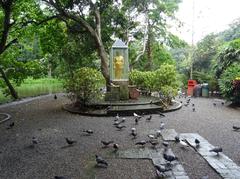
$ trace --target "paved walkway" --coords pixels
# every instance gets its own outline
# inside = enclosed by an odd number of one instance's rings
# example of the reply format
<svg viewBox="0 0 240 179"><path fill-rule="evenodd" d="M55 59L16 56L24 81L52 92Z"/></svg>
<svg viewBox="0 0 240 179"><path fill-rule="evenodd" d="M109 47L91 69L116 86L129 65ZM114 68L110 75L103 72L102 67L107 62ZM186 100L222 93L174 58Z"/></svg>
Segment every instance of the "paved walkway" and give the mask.
<svg viewBox="0 0 240 179"><path fill-rule="evenodd" d="M146 132L158 129L162 120L165 124L165 127L169 129L175 129L177 133L197 133L206 139L210 143L215 146L222 146L225 155L229 157L235 163L240 167L240 132L236 132L232 131L232 124L240 125L240 109L233 109L219 103L215 106L213 105L214 99L196 98L191 100L195 105L196 111L192 113L192 106L190 105L174 112L166 113L166 117L161 117L158 115L153 115L152 119L149 123L142 119L136 126L133 117L126 117L126 128L120 131L113 127L114 117L89 117L71 114L61 109L62 105L68 101L63 95L56 100L54 100L53 96L47 96L31 101L15 105L9 105L0 108L0 113L9 113L13 118L0 126L0 178L9 179L50 179L57 175L73 179L85 178L116 179L127 179L131 178L136 179L151 179L156 177L155 170L151 160L133 159L120 159L115 156L112 147L106 148L102 148L101 140L113 140L120 145L120 151L132 149L137 149L135 142L145 139L147 139ZM198 179L207 175L209 179L221 178L196 151L189 147L184 148L172 142L170 147L179 160L189 178ZM99 154L109 162L109 168L101 168L95 167L95 154ZM67 147L65 136L78 141L72 147ZM136 128L138 135L134 140L129 134L132 127ZM89 129L94 130L94 134L90 136L83 135L82 130ZM33 136L37 138L39 142L35 147L31 147ZM13 120L15 124L12 129L5 129ZM185 104L185 99L181 99ZM163 148L160 144L158 147Z"/></svg>

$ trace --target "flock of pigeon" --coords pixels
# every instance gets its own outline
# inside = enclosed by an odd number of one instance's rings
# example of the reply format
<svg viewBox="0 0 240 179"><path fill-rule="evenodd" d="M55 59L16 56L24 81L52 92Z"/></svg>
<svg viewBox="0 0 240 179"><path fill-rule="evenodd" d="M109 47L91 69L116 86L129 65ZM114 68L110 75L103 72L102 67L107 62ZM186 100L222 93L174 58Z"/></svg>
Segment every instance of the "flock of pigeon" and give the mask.
<svg viewBox="0 0 240 179"><path fill-rule="evenodd" d="M162 144L164 148L163 157L166 161L166 165L155 165L156 172L157 176L162 177L164 176L165 172L172 170L172 167L171 162L178 160L178 157L172 155L167 153L169 145L168 141L163 141ZM159 128L156 132L155 134L149 134L146 136L150 139L148 140L141 140L135 143L136 146L145 147L145 145L149 143L152 147L154 149L156 149L157 145L159 145L159 141L158 139L161 135L162 132L165 128L165 124L164 122L160 122L160 124ZM127 127L124 125L126 118L122 118L117 114L115 117L113 125L117 130L122 131L122 130ZM113 148L115 152L117 152L120 146L119 144L115 143L113 142L115 141L107 141L101 140L101 142L103 146L103 148L107 148L111 145ZM97 166L106 167L109 165L107 161L100 156L99 155L95 155L96 163ZM133 113L133 117L135 125L137 125L143 118L143 116L136 114L138 113ZM179 143L183 145L184 146L188 146L188 142L184 139L180 139L179 136L175 136L175 143ZM132 136L134 140L135 139L136 139L138 135L137 131L135 127L134 127L132 128L131 129L130 136ZM223 151L221 147L216 147L212 149L211 148L210 152L215 152L218 156L220 152L222 152ZM65 138L67 145L71 146L75 144L77 141L67 138ZM94 134L94 131L91 129L86 129L82 131L82 132L89 136ZM38 144L38 141L36 137L32 137L32 147L33 147ZM182 104L187 107L190 105L191 99L192 98L187 98L185 104ZM197 139L195 139L196 148L200 148L200 141ZM152 115L149 115L149 116L145 118L146 122L150 122L152 119ZM13 122L8 125L7 129L11 129L15 126L14 122ZM234 125L233 128L234 131L240 131L240 127ZM65 177L61 176L55 176L55 179L66 179ZM194 103L191 103L193 113L194 112L196 111ZM165 117L165 115L161 113L159 113L160 117ZM56 101L57 97L55 94L54 98ZM218 104L214 103L212 104L215 106ZM183 100L179 102L183 103ZM222 105L224 105L224 102L222 102Z"/></svg>

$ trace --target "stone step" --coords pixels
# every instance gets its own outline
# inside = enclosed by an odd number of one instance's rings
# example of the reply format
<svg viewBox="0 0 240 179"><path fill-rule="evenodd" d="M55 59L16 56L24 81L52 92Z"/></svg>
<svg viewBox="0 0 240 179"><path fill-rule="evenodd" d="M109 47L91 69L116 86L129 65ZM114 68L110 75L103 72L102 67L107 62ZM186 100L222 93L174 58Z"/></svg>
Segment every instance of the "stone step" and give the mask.
<svg viewBox="0 0 240 179"><path fill-rule="evenodd" d="M119 151L118 153L118 157L120 158L129 159L151 159L154 165L165 165L167 164L164 158L163 157L164 149L162 148L158 149L154 149L146 147L142 148L135 148L123 151ZM180 161L174 161L173 165L172 166L172 170L168 172L165 172L165 177L163 178L170 179L189 179L183 167L179 162ZM168 149L167 153L173 155L174 157L174 155L171 149Z"/></svg>
<svg viewBox="0 0 240 179"><path fill-rule="evenodd" d="M209 152L209 150L214 148L215 147L208 142L208 141L198 134L196 133L182 133L184 134L180 134L180 138L183 139L187 140L188 143L203 157L216 172L220 174L223 178L230 179L239 179L240 177L240 167L236 164L228 157L222 153L220 153L218 157L214 152ZM197 148L196 149L195 139L198 139L200 142L200 146Z"/></svg>

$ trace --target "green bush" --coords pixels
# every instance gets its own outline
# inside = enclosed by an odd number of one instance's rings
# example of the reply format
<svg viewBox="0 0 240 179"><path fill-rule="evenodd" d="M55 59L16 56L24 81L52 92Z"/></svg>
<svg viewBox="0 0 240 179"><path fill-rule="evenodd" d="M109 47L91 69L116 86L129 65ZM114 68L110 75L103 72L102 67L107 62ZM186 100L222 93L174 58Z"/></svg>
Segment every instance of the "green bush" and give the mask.
<svg viewBox="0 0 240 179"><path fill-rule="evenodd" d="M73 94L74 94L74 100L76 100L76 104L81 105L79 106L85 107L90 101L100 97L99 93L100 89L100 87L102 87L104 83L104 79L101 73L95 69L84 67L75 71L73 75L73 78L66 81L65 87L67 91Z"/></svg>
<svg viewBox="0 0 240 179"><path fill-rule="evenodd" d="M177 79L177 74L176 69L174 65L167 64L163 64L159 69L155 71L155 80L154 82L155 86L155 90L161 92L165 97L168 103L170 103L172 98L177 95L178 84Z"/></svg>
<svg viewBox="0 0 240 179"><path fill-rule="evenodd" d="M233 101L234 102L240 102L240 94L238 93L239 94L234 93L234 89L233 80L238 79L236 78L240 77L240 64L238 63L236 63L230 66L224 71L219 80L219 85L222 95L229 100Z"/></svg>
<svg viewBox="0 0 240 179"><path fill-rule="evenodd" d="M139 88L145 90L149 92L157 91L162 93L166 98L168 102L170 102L173 96L177 95L177 90L179 85L177 81L177 73L174 65L167 64L163 64L158 70L154 71L143 72L135 70L133 70L130 74L130 82L135 85Z"/></svg>

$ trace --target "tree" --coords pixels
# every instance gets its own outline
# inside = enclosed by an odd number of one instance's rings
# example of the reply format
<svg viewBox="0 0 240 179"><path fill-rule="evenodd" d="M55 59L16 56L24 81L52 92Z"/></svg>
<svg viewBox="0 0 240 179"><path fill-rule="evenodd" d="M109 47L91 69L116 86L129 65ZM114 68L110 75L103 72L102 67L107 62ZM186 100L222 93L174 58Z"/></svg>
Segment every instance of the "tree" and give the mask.
<svg viewBox="0 0 240 179"><path fill-rule="evenodd" d="M238 62L236 63L240 63L240 38L235 40L234 40L229 43L218 55L217 58L217 63L215 67L216 71L216 75L218 79L222 73L232 64Z"/></svg>
<svg viewBox="0 0 240 179"><path fill-rule="evenodd" d="M171 33L169 33L167 27L169 18L170 19L174 20L174 14L177 9L178 9L178 5L180 2L180 0L173 0L147 1L143 0L145 1L130 1L130 6L132 6L136 8L139 14L141 14L144 18L145 16L145 32L141 35L143 35L143 45L142 49L136 58L132 65L136 64L140 59L140 57L144 55L145 51L147 54L147 63L145 67L146 69L151 70L153 65L153 47L156 42L167 43L171 38Z"/></svg>
<svg viewBox="0 0 240 179"><path fill-rule="evenodd" d="M50 0L42 0L48 5L55 10L56 15L62 20L68 23L72 21L77 24L81 31L86 32L93 39L95 47L101 60L101 71L105 79L107 84L110 84L110 79L108 67L108 55L106 51L106 47L104 44L103 38L107 38L102 35L102 25L105 24L105 26L111 26L111 19L107 18L106 16L106 12L111 13L117 9L117 4L110 0L106 0L94 2L85 0L83 1L72 1ZM111 36L109 34L108 38ZM88 11L85 10L88 9Z"/></svg>
<svg viewBox="0 0 240 179"><path fill-rule="evenodd" d="M14 24L14 22L11 22L11 17L13 5L13 0L1 0L0 3L0 14L3 14L3 18L1 18L1 24L3 25L1 29L0 30L1 39L0 44L0 55L4 53L13 43L16 43L17 39L13 39L9 42L7 42L8 36L11 28ZM0 70L1 76L5 82L8 87L13 98L17 99L18 97L18 95L15 89L14 88L6 75L4 70L2 66L0 66Z"/></svg>

